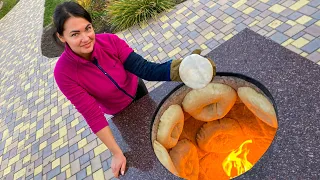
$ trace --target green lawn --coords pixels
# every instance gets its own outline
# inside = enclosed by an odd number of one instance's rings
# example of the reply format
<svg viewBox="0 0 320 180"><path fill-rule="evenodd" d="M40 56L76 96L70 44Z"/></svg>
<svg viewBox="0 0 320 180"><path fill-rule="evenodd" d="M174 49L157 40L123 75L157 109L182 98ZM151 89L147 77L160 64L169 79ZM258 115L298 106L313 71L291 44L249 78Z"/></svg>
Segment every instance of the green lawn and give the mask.
<svg viewBox="0 0 320 180"><path fill-rule="evenodd" d="M44 21L43 27L44 25L44 27L50 24L52 21L53 12L54 12L56 6L61 3L66 1L68 0L46 0L45 3Z"/></svg>
<svg viewBox="0 0 320 180"><path fill-rule="evenodd" d="M1 10L0 11L0 19L3 17L16 5L17 1L18 0L0 0L1 1L3 2L3 6Z"/></svg>

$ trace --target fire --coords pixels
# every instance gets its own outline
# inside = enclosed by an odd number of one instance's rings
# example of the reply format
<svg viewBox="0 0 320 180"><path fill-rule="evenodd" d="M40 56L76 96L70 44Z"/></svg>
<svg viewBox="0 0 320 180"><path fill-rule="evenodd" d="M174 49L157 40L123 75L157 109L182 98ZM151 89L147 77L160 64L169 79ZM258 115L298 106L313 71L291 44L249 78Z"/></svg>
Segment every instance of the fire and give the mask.
<svg viewBox="0 0 320 180"><path fill-rule="evenodd" d="M232 151L226 158L223 162L222 165L225 172L230 178L232 178L242 174L243 173L251 169L253 165L247 160L247 156L249 152L249 150L246 146L243 148L244 145L248 143L252 143L252 140L246 140L246 141L242 143L238 149ZM232 173L232 170L234 167L237 172L236 173ZM237 157L242 154L243 154L243 157ZM235 174L237 175L232 175Z"/></svg>

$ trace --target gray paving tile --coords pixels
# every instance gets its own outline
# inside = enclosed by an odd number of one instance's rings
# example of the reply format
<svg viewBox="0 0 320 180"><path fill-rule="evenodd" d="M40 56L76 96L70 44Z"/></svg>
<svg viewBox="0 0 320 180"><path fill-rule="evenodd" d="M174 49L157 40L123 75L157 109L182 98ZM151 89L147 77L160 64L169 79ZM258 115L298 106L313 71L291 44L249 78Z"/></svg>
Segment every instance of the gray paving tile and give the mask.
<svg viewBox="0 0 320 180"><path fill-rule="evenodd" d="M265 18L271 15L273 12L268 10L263 11L261 14L258 15L260 16L264 18Z"/></svg>
<svg viewBox="0 0 320 180"><path fill-rule="evenodd" d="M237 17L233 22L236 24L238 24L242 22L243 20L244 22L244 18L240 16L241 17Z"/></svg>
<svg viewBox="0 0 320 180"><path fill-rule="evenodd" d="M316 63L318 63L320 60L320 53L316 51L314 52L308 56L307 57L307 58Z"/></svg>
<svg viewBox="0 0 320 180"><path fill-rule="evenodd" d="M255 10L256 9L262 12L266 10L270 7L270 5L260 2L259 4L255 6Z"/></svg>
<svg viewBox="0 0 320 180"><path fill-rule="evenodd" d="M292 14L288 16L289 19L294 20L295 20L301 17L302 15L303 17L303 14L299 12L293 12Z"/></svg>
<svg viewBox="0 0 320 180"><path fill-rule="evenodd" d="M74 154L74 158L77 159L80 157L84 154L84 151L82 147L81 149L77 150Z"/></svg>
<svg viewBox="0 0 320 180"><path fill-rule="evenodd" d="M228 24L222 28L221 29L220 31L224 33L225 33L236 26L234 25L236 24L230 23Z"/></svg>
<svg viewBox="0 0 320 180"><path fill-rule="evenodd" d="M53 170L52 169L49 173L48 171L47 178L47 179L51 179L59 174L61 169L60 166L55 167Z"/></svg>
<svg viewBox="0 0 320 180"><path fill-rule="evenodd" d="M241 17L242 13L243 12L238 11L231 15L234 19L235 18ZM243 16L243 18L244 18L244 17Z"/></svg>
<svg viewBox="0 0 320 180"><path fill-rule="evenodd" d="M86 169L83 169L77 173L76 174L76 179L79 180L83 180L86 176Z"/></svg>
<svg viewBox="0 0 320 180"><path fill-rule="evenodd" d="M248 15L252 17L253 17L253 18L259 15L260 14L262 13L258 10L255 10Z"/></svg>
<svg viewBox="0 0 320 180"><path fill-rule="evenodd" d="M266 26L274 20L276 18L274 18L270 16L267 17L258 23L256 25L260 27L262 27Z"/></svg>
<svg viewBox="0 0 320 180"><path fill-rule="evenodd" d="M80 163L79 159L74 160L76 161L71 162L70 166L71 168L71 175L73 175L80 171Z"/></svg>
<svg viewBox="0 0 320 180"><path fill-rule="evenodd" d="M280 32L284 32L291 28L291 26L285 23L282 24L275 29L278 30Z"/></svg>
<svg viewBox="0 0 320 180"><path fill-rule="evenodd" d="M318 10L317 12L311 15L313 18L320 20L320 11Z"/></svg>
<svg viewBox="0 0 320 180"><path fill-rule="evenodd" d="M51 172L51 164L48 164L44 166L43 169L43 174L45 174L49 172L50 170Z"/></svg>
<svg viewBox="0 0 320 180"><path fill-rule="evenodd" d="M76 143L74 144L69 148L69 152L70 154L73 153L78 150L78 144Z"/></svg>
<svg viewBox="0 0 320 180"><path fill-rule="evenodd" d="M220 29L225 26L225 23L219 20L213 24L213 27L217 29Z"/></svg>
<svg viewBox="0 0 320 180"><path fill-rule="evenodd" d="M42 174L41 173L37 175L34 177L34 180L42 180Z"/></svg>
<svg viewBox="0 0 320 180"><path fill-rule="evenodd" d="M56 177L57 180L64 180L68 178L66 178L66 174L67 173L63 172L58 175Z"/></svg>
<svg viewBox="0 0 320 180"><path fill-rule="evenodd" d="M302 13L310 16L311 15L317 11L319 11L319 10L313 7L306 5L304 6L298 10L298 11Z"/></svg>
<svg viewBox="0 0 320 180"><path fill-rule="evenodd" d="M224 11L226 14L231 15L235 13L236 12L238 11L232 7L230 7L225 10Z"/></svg>
<svg viewBox="0 0 320 180"><path fill-rule="evenodd" d="M94 157L91 161L92 171L93 172L94 172L101 168L102 166L101 161L99 156Z"/></svg>
<svg viewBox="0 0 320 180"><path fill-rule="evenodd" d="M289 40L289 37L279 32L277 32L270 37L273 41L274 41L280 44L287 40L288 38Z"/></svg>
<svg viewBox="0 0 320 180"><path fill-rule="evenodd" d="M80 163L81 165L89 161L90 160L89 153L85 153L87 154L82 155L79 160L80 160Z"/></svg>
<svg viewBox="0 0 320 180"><path fill-rule="evenodd" d="M311 35L315 37L319 37L320 35L320 27L314 24L315 25L312 25L303 30L306 32Z"/></svg>
<svg viewBox="0 0 320 180"><path fill-rule="evenodd" d="M295 40L303 36L305 33L306 32L302 31L298 33L291 38Z"/></svg>
<svg viewBox="0 0 320 180"><path fill-rule="evenodd" d="M279 18L280 16L280 15L276 13L272 13L271 16L275 18Z"/></svg>
<svg viewBox="0 0 320 180"><path fill-rule="evenodd" d="M306 27L310 26L316 22L318 21L316 19L312 19L303 25L307 26Z"/></svg>
<svg viewBox="0 0 320 180"><path fill-rule="evenodd" d="M310 54L311 53L315 51L320 48L320 39L318 38L315 39L307 44L308 45L303 46L301 49L306 52Z"/></svg>
<svg viewBox="0 0 320 180"><path fill-rule="evenodd" d="M271 6L278 3L280 0L270 0L266 3Z"/></svg>
<svg viewBox="0 0 320 180"><path fill-rule="evenodd" d="M246 28L247 28L247 25L246 25L242 23L241 23L237 25L236 24L235 28L237 32L240 32Z"/></svg>
<svg viewBox="0 0 320 180"><path fill-rule="evenodd" d="M107 171L110 167L111 169L110 165L109 167L107 161L103 161L102 164L103 171Z"/></svg>
<svg viewBox="0 0 320 180"><path fill-rule="evenodd" d="M69 165L70 160L69 162L70 157L69 159L69 154L65 154L61 157L60 162L61 167L63 167L67 165L68 163Z"/></svg>
<svg viewBox="0 0 320 180"><path fill-rule="evenodd" d="M320 1L318 0L311 0L313 1L309 2L309 5L314 7L318 7L320 5Z"/></svg>
<svg viewBox="0 0 320 180"><path fill-rule="evenodd" d="M302 25L298 24L296 24L296 25L292 27L288 30L284 32L284 34L291 37L303 30L306 28Z"/></svg>
<svg viewBox="0 0 320 180"><path fill-rule="evenodd" d="M263 36L264 36L269 32L263 29L260 29L257 33Z"/></svg>

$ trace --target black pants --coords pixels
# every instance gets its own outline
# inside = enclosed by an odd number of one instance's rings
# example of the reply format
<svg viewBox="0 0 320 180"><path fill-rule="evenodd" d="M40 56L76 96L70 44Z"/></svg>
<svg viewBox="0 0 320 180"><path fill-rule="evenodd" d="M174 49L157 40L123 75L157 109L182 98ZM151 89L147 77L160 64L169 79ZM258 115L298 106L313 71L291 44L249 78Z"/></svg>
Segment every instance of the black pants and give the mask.
<svg viewBox="0 0 320 180"><path fill-rule="evenodd" d="M142 79L139 78L138 86L134 101L136 101L143 97L144 96L148 94L148 91Z"/></svg>

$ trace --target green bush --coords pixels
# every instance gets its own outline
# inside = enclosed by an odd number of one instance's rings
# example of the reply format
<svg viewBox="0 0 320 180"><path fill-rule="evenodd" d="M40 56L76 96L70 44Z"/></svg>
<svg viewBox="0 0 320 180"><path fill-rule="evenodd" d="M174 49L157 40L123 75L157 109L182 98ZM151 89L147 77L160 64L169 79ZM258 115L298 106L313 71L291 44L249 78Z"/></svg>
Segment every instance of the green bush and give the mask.
<svg viewBox="0 0 320 180"><path fill-rule="evenodd" d="M142 24L146 22L150 18L154 18L160 13L168 10L175 6L175 0L117 0L115 1L111 1L110 5L107 7L108 15L110 19L109 23L111 24L115 31L120 31L128 28L134 25L138 24Z"/></svg>
<svg viewBox="0 0 320 180"><path fill-rule="evenodd" d="M3 2L2 7L0 11L0 19L6 15L16 4L18 1L18 0L0 0L0 4L1 2L1 1Z"/></svg>
<svg viewBox="0 0 320 180"><path fill-rule="evenodd" d="M108 4L106 0L92 0L90 4L86 9L90 14L92 19L94 28L98 31L104 28L104 26L108 23L107 10L107 6Z"/></svg>
<svg viewBox="0 0 320 180"><path fill-rule="evenodd" d="M67 1L65 0L46 0L45 3L44 21L43 25L44 27L52 23L52 17L55 9L57 5L61 3Z"/></svg>

